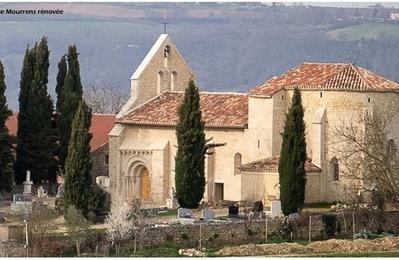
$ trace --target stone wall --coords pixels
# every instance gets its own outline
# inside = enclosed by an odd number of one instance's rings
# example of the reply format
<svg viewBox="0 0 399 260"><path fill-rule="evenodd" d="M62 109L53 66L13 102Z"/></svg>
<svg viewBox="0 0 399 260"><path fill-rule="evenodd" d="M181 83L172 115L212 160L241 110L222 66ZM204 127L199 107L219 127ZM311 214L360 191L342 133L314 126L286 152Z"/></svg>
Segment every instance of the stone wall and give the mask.
<svg viewBox="0 0 399 260"><path fill-rule="evenodd" d="M106 144L101 147L93 152L92 153L93 162L92 171L92 176L94 184L96 181L96 177L99 176L109 176L109 164L108 166L109 158L107 162L106 157L108 156L109 152L109 146L110 145Z"/></svg>

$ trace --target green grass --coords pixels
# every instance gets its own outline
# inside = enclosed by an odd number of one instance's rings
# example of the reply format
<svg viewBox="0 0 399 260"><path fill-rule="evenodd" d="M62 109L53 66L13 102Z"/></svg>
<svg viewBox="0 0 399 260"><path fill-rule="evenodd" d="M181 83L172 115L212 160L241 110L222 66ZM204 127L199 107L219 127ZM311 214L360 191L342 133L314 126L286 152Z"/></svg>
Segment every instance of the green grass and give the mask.
<svg viewBox="0 0 399 260"><path fill-rule="evenodd" d="M399 38L399 24L397 23L370 22L349 26L345 28L336 29L328 32L327 35L332 38L336 40L347 41L359 40L363 38L367 40L372 39L379 39L387 36L392 37Z"/></svg>

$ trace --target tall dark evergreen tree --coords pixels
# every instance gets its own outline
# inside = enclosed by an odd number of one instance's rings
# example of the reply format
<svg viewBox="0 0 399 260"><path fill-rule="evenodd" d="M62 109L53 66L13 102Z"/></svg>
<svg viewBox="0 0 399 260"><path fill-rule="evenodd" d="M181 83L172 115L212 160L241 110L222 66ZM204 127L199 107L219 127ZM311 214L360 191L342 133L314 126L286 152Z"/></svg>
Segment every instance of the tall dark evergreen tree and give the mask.
<svg viewBox="0 0 399 260"><path fill-rule="evenodd" d="M83 100L79 104L72 125L72 129L70 143L68 150L68 156L65 165L65 182L64 207L66 208L71 205L80 210L86 216L87 214L92 191L92 183L91 174L92 162L90 152L90 145L91 135L89 131L91 123L91 110Z"/></svg>
<svg viewBox="0 0 399 260"><path fill-rule="evenodd" d="M56 158L57 142L57 138L56 131L54 127L54 109L52 100L47 91L49 60L49 52L47 43L47 39L43 37L39 44L36 44L34 49L28 51L26 68L25 72L25 61L21 78L20 103L20 109L18 119L18 133L18 142L16 167L17 171L16 177L18 183L23 182L27 170L31 171L32 180L36 183L45 180L55 182L58 165Z"/></svg>
<svg viewBox="0 0 399 260"><path fill-rule="evenodd" d="M76 46L72 45L73 46L69 46L68 53L68 70L64 81L64 85L62 86L60 100L61 100L60 105L58 125L59 143L59 156L60 164L62 169L64 168L65 162L68 152L69 143L71 136L71 126L80 101L82 98L82 87L81 83L78 56Z"/></svg>
<svg viewBox="0 0 399 260"><path fill-rule="evenodd" d="M60 60L58 64L58 71L56 81L56 89L55 89L57 97L56 107L56 111L59 112L60 111L61 99L61 91L64 84L65 79L67 72L67 64L66 55L63 55Z"/></svg>
<svg viewBox="0 0 399 260"><path fill-rule="evenodd" d="M12 115L12 111L8 108L5 95L6 85L4 80L5 78L4 68L0 60L0 192L5 191L10 191L13 185L13 174L14 176L13 164L12 147L10 137L7 128L5 124L8 117Z"/></svg>
<svg viewBox="0 0 399 260"><path fill-rule="evenodd" d="M297 212L301 208L303 207L305 196L305 186L306 182L305 163L307 158L305 134L305 124L303 119L304 111L302 104L300 91L295 87L290 110L286 115L284 130L282 137L282 144L278 169L279 173L280 195L281 204L283 213L286 215Z"/></svg>
<svg viewBox="0 0 399 260"><path fill-rule="evenodd" d="M179 121L176 127L177 143L177 152L175 160L175 176L176 196L181 207L189 208L196 208L203 197L205 186L205 181L204 166L205 156L209 148L224 145L222 144L207 144L211 139L205 140L204 125L200 108L200 98L198 90L193 80L190 81L185 91L183 102L179 109Z"/></svg>

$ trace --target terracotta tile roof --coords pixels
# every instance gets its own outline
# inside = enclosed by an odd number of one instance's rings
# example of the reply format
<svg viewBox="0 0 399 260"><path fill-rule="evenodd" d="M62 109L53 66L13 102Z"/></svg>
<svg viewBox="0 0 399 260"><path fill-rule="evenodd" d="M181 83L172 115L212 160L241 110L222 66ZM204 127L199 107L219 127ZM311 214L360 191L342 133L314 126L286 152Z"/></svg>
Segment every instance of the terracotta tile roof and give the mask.
<svg viewBox="0 0 399 260"><path fill-rule="evenodd" d="M9 131L9 134L13 136L16 136L17 132L17 125L18 127L17 119L18 113L16 112L7 119L5 124Z"/></svg>
<svg viewBox="0 0 399 260"><path fill-rule="evenodd" d="M243 171L255 172L276 171L278 170L279 158L280 157L275 157L271 158L268 158L251 162L246 164L241 165L240 169ZM308 158L305 164L305 168L306 172L321 172L321 169L317 166L312 163L310 158Z"/></svg>
<svg viewBox="0 0 399 260"><path fill-rule="evenodd" d="M91 150L92 152L96 150L104 145L108 143L108 134L112 129L114 125L115 115L101 114L93 113L90 131L93 135L90 145L91 145ZM17 132L17 114L19 113L15 113L11 116L10 116L6 122L6 125L9 130L10 135L16 136Z"/></svg>
<svg viewBox="0 0 399 260"><path fill-rule="evenodd" d="M352 64L338 63L303 63L279 76L271 78L253 89L248 93L251 95L262 95L271 96L282 89L290 89L297 87L301 89L320 90L335 90L358 91L371 91L375 92L392 91L399 91L399 84L382 76L365 69Z"/></svg>
<svg viewBox="0 0 399 260"><path fill-rule="evenodd" d="M112 129L114 127L115 115L107 114L101 114L93 113L92 118L91 124L90 131L93 135L93 136L90 143L91 147L91 151L93 152L99 148L106 144L108 144L109 140L108 134Z"/></svg>
<svg viewBox="0 0 399 260"><path fill-rule="evenodd" d="M224 93L200 92L200 104L202 112L202 117L205 122L205 127L230 128L244 128L247 126L248 116L248 96L244 93ZM149 125L172 126L176 125L178 118L177 111L183 99L184 92L168 91L136 108L125 116L116 119L117 123L133 124L140 125Z"/></svg>

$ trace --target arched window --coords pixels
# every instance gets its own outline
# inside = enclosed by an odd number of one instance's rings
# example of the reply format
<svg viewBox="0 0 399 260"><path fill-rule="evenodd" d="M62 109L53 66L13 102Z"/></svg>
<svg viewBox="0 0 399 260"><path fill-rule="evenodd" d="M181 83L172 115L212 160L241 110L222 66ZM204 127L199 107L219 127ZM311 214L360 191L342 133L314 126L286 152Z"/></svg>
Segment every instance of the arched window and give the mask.
<svg viewBox="0 0 399 260"><path fill-rule="evenodd" d="M175 90L177 82L177 78L178 76L176 71L173 71L171 74L171 89L172 91Z"/></svg>
<svg viewBox="0 0 399 260"><path fill-rule="evenodd" d="M164 49L164 67L167 68L168 66L168 62L170 55L170 46L168 45L166 45Z"/></svg>
<svg viewBox="0 0 399 260"><path fill-rule="evenodd" d="M163 80L164 74L162 71L159 71L157 77L157 95L159 95L161 93L162 89Z"/></svg>
<svg viewBox="0 0 399 260"><path fill-rule="evenodd" d="M392 139L391 138L388 142L387 147L387 155L389 160L391 161L395 159L396 157L396 148L395 141Z"/></svg>
<svg viewBox="0 0 399 260"><path fill-rule="evenodd" d="M241 168L241 159L242 157L240 153L236 153L234 156L234 175L237 175L241 173L240 166Z"/></svg>
<svg viewBox="0 0 399 260"><path fill-rule="evenodd" d="M339 179L339 166L338 161L336 157L333 157L330 161L330 167L331 171L333 174L333 179L336 181L340 180Z"/></svg>

